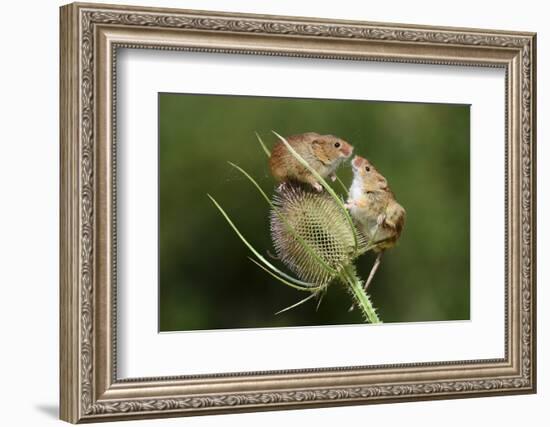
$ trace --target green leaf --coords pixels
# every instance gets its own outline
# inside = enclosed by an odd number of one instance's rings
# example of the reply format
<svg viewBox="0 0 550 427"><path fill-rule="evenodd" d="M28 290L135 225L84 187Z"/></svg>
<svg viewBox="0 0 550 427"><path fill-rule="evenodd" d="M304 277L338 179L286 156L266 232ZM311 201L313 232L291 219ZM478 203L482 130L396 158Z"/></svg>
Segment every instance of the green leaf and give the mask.
<svg viewBox="0 0 550 427"><path fill-rule="evenodd" d="M311 286L299 286L291 283L279 276L262 265L252 258L248 257L255 264L279 281L286 285L298 290L305 291L313 292L318 291L322 289L328 285L316 285L312 284Z"/></svg>
<svg viewBox="0 0 550 427"><path fill-rule="evenodd" d="M316 285L296 279L292 277L281 271L264 258L246 239L240 232L231 220L227 214L219 204L209 193L207 195L218 209L235 232L237 235L243 242L260 261L271 270L277 273L290 282L295 284L297 286L306 288L313 289Z"/></svg>
<svg viewBox="0 0 550 427"><path fill-rule="evenodd" d="M273 203L254 178L243 169L237 165L231 162L227 162L239 171L248 179L249 179L258 190L269 205L283 222L292 235L310 256L311 256L326 270L332 275L336 275L338 272L327 264L325 260L317 254L297 232L293 228L288 221L280 211Z"/></svg>
<svg viewBox="0 0 550 427"><path fill-rule="evenodd" d="M264 152L267 155L268 159L271 155L270 151L265 144L257 132L255 132L257 138Z"/></svg>
<svg viewBox="0 0 550 427"><path fill-rule="evenodd" d="M316 293L312 293L312 294L305 298L292 305L285 308L275 313L275 315L277 315L292 309L306 302L312 298L316 295Z"/></svg>

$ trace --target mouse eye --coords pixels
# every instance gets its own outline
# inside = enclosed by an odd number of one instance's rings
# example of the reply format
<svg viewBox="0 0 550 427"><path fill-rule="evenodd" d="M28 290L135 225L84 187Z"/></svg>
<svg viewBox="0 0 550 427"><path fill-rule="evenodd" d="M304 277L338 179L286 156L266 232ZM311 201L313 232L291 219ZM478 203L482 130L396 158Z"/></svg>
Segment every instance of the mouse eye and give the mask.
<svg viewBox="0 0 550 427"><path fill-rule="evenodd" d="M366 172L370 172L370 167L369 166L365 166L365 168Z"/></svg>
<svg viewBox="0 0 550 427"><path fill-rule="evenodd" d="M336 142L334 145L335 148L339 148L341 146L340 142Z"/></svg>

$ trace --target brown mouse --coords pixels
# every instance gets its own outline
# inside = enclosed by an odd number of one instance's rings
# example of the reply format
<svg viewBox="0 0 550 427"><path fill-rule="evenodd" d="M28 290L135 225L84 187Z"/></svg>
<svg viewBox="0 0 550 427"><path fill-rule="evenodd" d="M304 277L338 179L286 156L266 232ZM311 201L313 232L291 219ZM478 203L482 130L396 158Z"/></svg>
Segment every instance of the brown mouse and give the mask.
<svg viewBox="0 0 550 427"><path fill-rule="evenodd" d="M302 133L285 138L290 146L320 175L324 178L330 177L334 181L336 168L353 153L353 148L350 144L342 139L332 135L322 135L312 132ZM298 161L286 147L283 142L279 141L272 150L270 158L270 168L273 176L278 182L295 181L309 184L318 191L322 191L323 188L312 173Z"/></svg>
<svg viewBox="0 0 550 427"><path fill-rule="evenodd" d="M352 161L353 180L349 193L347 205L352 216L358 225L360 230L371 242L376 244L374 251L378 253L394 246L399 238L405 223L406 213L405 209L397 202L393 193L389 187L386 178L365 158L356 155Z"/></svg>

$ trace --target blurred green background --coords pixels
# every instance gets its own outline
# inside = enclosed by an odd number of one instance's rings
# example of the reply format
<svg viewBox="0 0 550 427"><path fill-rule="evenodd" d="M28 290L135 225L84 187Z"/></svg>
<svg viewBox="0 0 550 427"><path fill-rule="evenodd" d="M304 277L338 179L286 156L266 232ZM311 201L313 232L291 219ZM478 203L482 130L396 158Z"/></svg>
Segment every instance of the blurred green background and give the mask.
<svg viewBox="0 0 550 427"><path fill-rule="evenodd" d="M336 283L330 286L318 310L315 299L280 315L273 314L308 295L278 282L247 259L249 252L205 195L212 194L255 247L263 253L272 250L269 228L268 206L248 180L228 165L227 161L235 162L255 177L268 193L272 193L275 184L269 173L268 162L253 133L258 131L270 148L276 140L271 129L285 136L309 131L334 134L354 144L355 153L367 157L387 179L398 200L407 210L407 221L398 246L386 252L369 292L383 322L437 321L469 319L470 307L469 274L469 160L470 106L460 105L176 94L160 93L159 98L160 238L160 331L317 325L363 323L359 310L348 312L351 301L343 286ZM374 260L372 253L358 259L359 274L366 279ZM349 163L339 169L338 174L347 185L351 183L352 172Z"/></svg>

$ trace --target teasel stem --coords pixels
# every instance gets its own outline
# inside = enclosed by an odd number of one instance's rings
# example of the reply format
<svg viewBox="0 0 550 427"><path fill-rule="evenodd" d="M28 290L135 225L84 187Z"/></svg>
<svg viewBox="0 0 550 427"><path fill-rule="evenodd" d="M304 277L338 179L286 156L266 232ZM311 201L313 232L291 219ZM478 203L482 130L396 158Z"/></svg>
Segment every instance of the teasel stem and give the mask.
<svg viewBox="0 0 550 427"><path fill-rule="evenodd" d="M376 311L372 304L368 295L363 288L362 283L358 277L354 267L350 265L341 270L341 279L348 288L349 291L362 311L366 319L369 323L378 324L382 323L376 312Z"/></svg>

